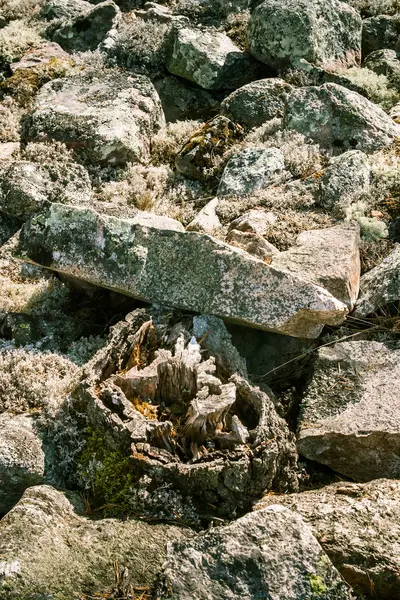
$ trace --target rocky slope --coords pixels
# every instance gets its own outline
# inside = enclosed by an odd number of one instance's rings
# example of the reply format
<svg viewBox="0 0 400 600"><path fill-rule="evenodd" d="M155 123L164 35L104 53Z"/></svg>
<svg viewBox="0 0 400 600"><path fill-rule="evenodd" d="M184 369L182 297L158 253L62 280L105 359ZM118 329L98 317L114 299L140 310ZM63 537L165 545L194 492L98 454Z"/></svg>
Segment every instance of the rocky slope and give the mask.
<svg viewBox="0 0 400 600"><path fill-rule="evenodd" d="M400 352L400 7L397 0L168 0L158 3L141 0L3 0L0 7L0 600L261 600L331 600L400 599L398 532L400 501L399 359Z"/></svg>

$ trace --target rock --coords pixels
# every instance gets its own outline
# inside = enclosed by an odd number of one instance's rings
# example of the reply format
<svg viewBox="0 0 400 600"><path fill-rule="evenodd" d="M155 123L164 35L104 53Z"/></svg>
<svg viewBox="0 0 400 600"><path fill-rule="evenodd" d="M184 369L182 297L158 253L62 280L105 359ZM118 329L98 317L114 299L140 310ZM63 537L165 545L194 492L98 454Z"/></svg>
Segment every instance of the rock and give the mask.
<svg viewBox="0 0 400 600"><path fill-rule="evenodd" d="M257 127L274 118L282 118L286 100L293 87L280 78L269 78L250 83L232 92L221 104L221 113L236 122L251 129Z"/></svg>
<svg viewBox="0 0 400 600"><path fill-rule="evenodd" d="M248 232L239 231L233 228L228 234L226 238L229 244L241 248L250 254L270 264L273 256L280 253L278 249L260 235Z"/></svg>
<svg viewBox="0 0 400 600"><path fill-rule="evenodd" d="M219 201L218 198L214 198L213 200L209 201L206 205L196 216L189 224L186 229L189 231L193 231L207 233L212 234L216 232L222 228L222 225L217 215L216 210Z"/></svg>
<svg viewBox="0 0 400 600"><path fill-rule="evenodd" d="M168 548L166 561L163 566L161 579L156 596L158 600L202 600L206 598L212 600L232 600L238 598L249 600L264 597L273 600L297 600L317 597L326 600L342 600L351 598L348 588L312 534L311 528L295 513L277 504L250 514L226 526L212 529L186 541L171 544Z"/></svg>
<svg viewBox="0 0 400 600"><path fill-rule="evenodd" d="M256 63L233 43L229 37L222 33L207 31L186 27L176 29L167 64L168 71L173 74L193 82L208 90L234 89L245 84L256 76Z"/></svg>
<svg viewBox="0 0 400 600"><path fill-rule="evenodd" d="M334 470L360 482L382 477L400 478L400 465L397 458L400 450L400 436L398 414L398 381L400 374L400 349L389 349L384 343L368 341L341 342L331 347L321 348L318 352L313 376L303 399L299 420L298 443L299 452L305 457L326 465Z"/></svg>
<svg viewBox="0 0 400 600"><path fill-rule="evenodd" d="M361 278L360 287L360 293L355 312L357 316L364 317L375 312L379 309L384 307L392 303L397 303L400 299L400 244L396 244L394 249L382 262L367 273Z"/></svg>
<svg viewBox="0 0 400 600"><path fill-rule="evenodd" d="M174 122L184 120L198 120L205 121L211 118L219 110L219 102L208 92L181 80L175 77L170 76L153 82L160 97L165 116L167 122Z"/></svg>
<svg viewBox="0 0 400 600"><path fill-rule="evenodd" d="M242 137L243 133L242 128L223 116L217 116L202 126L193 134L177 155L175 161L175 166L178 172L188 178L196 180L207 180L213 172L216 158L223 155L232 145Z"/></svg>
<svg viewBox="0 0 400 600"><path fill-rule="evenodd" d="M47 42L39 48L34 48L27 52L20 60L10 64L10 70L14 73L18 72L19 70L32 69L45 65L53 64L57 61L70 61L70 57L58 44L51 42Z"/></svg>
<svg viewBox="0 0 400 600"><path fill-rule="evenodd" d="M217 317L210 315L201 315L193 318L193 333L197 339L203 340L201 345L207 349L216 360L216 364L225 377L229 377L233 372L247 378L247 372L246 361L242 358L234 345L233 345L231 336L222 320Z"/></svg>
<svg viewBox="0 0 400 600"><path fill-rule="evenodd" d="M74 52L94 51L107 36L110 30L116 26L120 18L120 10L113 0L107 0L91 7L90 10L78 15L63 23L52 35L52 39L60 45L65 51Z"/></svg>
<svg viewBox="0 0 400 600"><path fill-rule="evenodd" d="M324 324L338 324L342 322L347 311L344 305L323 289L279 268L275 268L207 235L170 229L160 216L158 227L142 225L139 220L121 219L98 214L91 209L68 207L58 204L52 204L26 224L22 231L18 253L21 258L104 287L147 301L153 301L198 312L213 314L253 326L299 337L317 337Z"/></svg>
<svg viewBox="0 0 400 600"><path fill-rule="evenodd" d="M344 209L364 196L369 190L370 186L371 170L368 158L363 152L356 150L350 150L337 157L332 159L330 164L322 173L310 178L314 180L315 188L314 194L316 199L317 204L328 210L338 210L343 213Z"/></svg>
<svg viewBox="0 0 400 600"><path fill-rule="evenodd" d="M297 85L298 87L313 86L320 86L326 83L334 83L367 97L369 96L365 88L345 75L346 71L341 75L331 71L328 66L327 68L320 67L310 63L304 59L298 59L294 64L294 73L289 69L286 75L292 83Z"/></svg>
<svg viewBox="0 0 400 600"><path fill-rule="evenodd" d="M316 87L308 87L295 89L289 97L283 121L284 128L296 130L318 143L324 148L334 148L341 151L357 149L367 153L371 153L382 147L390 144L394 138L400 135L400 127L380 108L359 94L336 84L331 83Z"/></svg>
<svg viewBox="0 0 400 600"><path fill-rule="evenodd" d="M310 3L305 0L266 0L252 12L248 34L250 51L255 57L270 67L278 70L286 67L297 59L303 58L312 63L323 66L333 65L336 63L352 65L359 63L361 52L361 36L362 22L358 13L348 5L336 0L316 0ZM324 19L319 18L323 13Z"/></svg>
<svg viewBox="0 0 400 600"><path fill-rule="evenodd" d="M225 15L235 14L235 15L242 12L246 12L252 8L255 3L260 3L261 0L256 0L256 2L253 0L217 0L217 3L223 11Z"/></svg>
<svg viewBox="0 0 400 600"><path fill-rule="evenodd" d="M53 171L51 165L42 166L31 161L16 161L0 163L0 211L18 219L25 220L40 210L42 206L47 200L70 204L84 205L90 202L92 193L89 175L84 167L73 162L65 163L65 169L62 175L57 171Z"/></svg>
<svg viewBox="0 0 400 600"><path fill-rule="evenodd" d="M400 584L400 567L398 542L400 534L399 528L400 518L400 481L380 479L364 484L358 484L347 482L339 482L321 489L303 492L299 494L265 496L256 507L263 509L270 505L279 503L300 514L312 529L314 535L335 566L347 582L361 596L370 597L372 588L377 598L384 600L392 600L397 597Z"/></svg>
<svg viewBox="0 0 400 600"><path fill-rule="evenodd" d="M229 231L234 230L261 235L262 236L267 234L272 226L277 222L277 218L273 213L255 209L253 209L245 213L230 223L229 227Z"/></svg>
<svg viewBox="0 0 400 600"><path fill-rule="evenodd" d="M3 142L5 143L0 143L0 161L9 160L13 157L13 154L18 152L20 147L19 143L17 142Z"/></svg>
<svg viewBox="0 0 400 600"><path fill-rule="evenodd" d="M299 276L325 288L336 298L345 304L351 311L358 297L360 281L360 238L358 226L350 225L302 232L297 238L295 246L286 251L273 256L271 265Z"/></svg>
<svg viewBox="0 0 400 600"><path fill-rule="evenodd" d="M4 244L19 230L21 226L21 222L17 219L8 216L1 212L0 213L0 248Z"/></svg>
<svg viewBox="0 0 400 600"><path fill-rule="evenodd" d="M62 141L72 148L81 149L89 159L97 163L117 165L129 162L145 162L149 159L150 143L149 138L165 124L161 103L153 85L147 77L140 75L127 75L121 72L103 72L99 79L81 76L52 81L44 85L38 94L35 105L30 115L25 134L26 139L43 140L54 139Z"/></svg>
<svg viewBox="0 0 400 600"><path fill-rule="evenodd" d="M151 585L165 558L167 541L183 539L186 531L170 525L153 525L134 520L120 521L112 519L90 520L76 513L74 507L64 494L48 486L36 486L26 491L22 499L0 522L0 597L15 598L56 598L60 600L82 597L88 592L105 593L115 589L117 573L121 588L147 589Z"/></svg>
<svg viewBox="0 0 400 600"><path fill-rule="evenodd" d="M93 7L91 3L84 0L46 0L41 11L41 16L47 20L64 19L72 19L86 12L90 11Z"/></svg>
<svg viewBox="0 0 400 600"><path fill-rule="evenodd" d="M390 117L398 124L400 125L400 102L393 107L392 108L389 112Z"/></svg>
<svg viewBox="0 0 400 600"><path fill-rule="evenodd" d="M285 171L285 161L283 153L277 148L258 148L250 147L242 150L232 156L229 160L222 174L217 193L218 196L230 195L243 196L248 195L257 190L264 189L275 182L279 181Z"/></svg>
<svg viewBox="0 0 400 600"><path fill-rule="evenodd" d="M8 413L2 413L0 417L0 513L7 513L18 501L28 487L39 484L43 482L45 463L45 457L42 447L42 442L35 430L34 420L28 414L13 416Z"/></svg>
<svg viewBox="0 0 400 600"><path fill-rule="evenodd" d="M368 18L363 21L362 38L362 51L363 57L367 57L372 52L382 49L395 49L396 43L400 33L400 17L397 15L392 16L383 14Z"/></svg>
<svg viewBox="0 0 400 600"><path fill-rule="evenodd" d="M190 23L189 18L183 15L177 15L173 14L170 8L154 2L145 2L143 9L136 10L134 14L140 18L147 20L157 21L160 23L169 23L174 22L180 24L186 24Z"/></svg>
<svg viewBox="0 0 400 600"><path fill-rule="evenodd" d="M397 56L395 50L385 49L380 49L369 54L364 61L363 66L380 75L385 75L390 78L394 76L400 77L400 61Z"/></svg>

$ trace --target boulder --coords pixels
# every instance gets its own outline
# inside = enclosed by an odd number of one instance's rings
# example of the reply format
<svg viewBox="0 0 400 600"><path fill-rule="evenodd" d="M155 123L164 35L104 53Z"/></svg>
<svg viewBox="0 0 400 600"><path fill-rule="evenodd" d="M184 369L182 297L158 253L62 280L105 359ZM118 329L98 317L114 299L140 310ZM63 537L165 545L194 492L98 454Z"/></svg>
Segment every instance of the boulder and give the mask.
<svg viewBox="0 0 400 600"><path fill-rule="evenodd" d="M400 449L400 431L398 413L398 384L400 373L400 348L389 348L384 343L372 341L341 342L333 346L319 349L311 381L305 393L298 422L298 449L303 456L328 466L332 469L359 482L363 482L381 477L400 478L400 464L398 460Z"/></svg>
<svg viewBox="0 0 400 600"><path fill-rule="evenodd" d="M19 230L21 226L21 222L17 219L5 214L0 211L0 248L4 244Z"/></svg>
<svg viewBox="0 0 400 600"><path fill-rule="evenodd" d="M370 186L371 170L368 158L363 152L356 150L351 150L331 160L330 164L322 173L318 173L310 178L315 187L314 194L317 204L328 210L343 213L346 207L362 198L369 190Z"/></svg>
<svg viewBox="0 0 400 600"><path fill-rule="evenodd" d="M379 75L386 75L390 78L395 76L400 78L400 61L395 50L387 49L381 49L370 53L364 60L363 66L369 69Z"/></svg>
<svg viewBox="0 0 400 600"><path fill-rule="evenodd" d="M362 51L363 57L367 57L372 52L381 49L395 49L396 44L400 33L400 17L397 15L392 16L384 14L373 16L363 21L362 36Z"/></svg>
<svg viewBox="0 0 400 600"><path fill-rule="evenodd" d="M115 165L130 162L147 162L150 151L150 139L165 123L160 100L154 87L147 77L140 75L128 75L121 72L108 71L97 78L79 76L51 81L43 86L38 95L26 126L25 139L44 141L50 139L62 141L71 147L84 152L86 157L97 163Z"/></svg>
<svg viewBox="0 0 400 600"><path fill-rule="evenodd" d="M28 487L39 484L43 482L45 465L45 455L42 448L42 443L35 429L35 424L32 416L25 414L14 416L8 413L1 413L0 418L0 513L7 513L18 501Z"/></svg>
<svg viewBox="0 0 400 600"><path fill-rule="evenodd" d="M352 149L357 149L367 153L371 153L389 144L400 135L400 127L379 107L361 95L336 84L330 83L317 87L313 86L295 89L289 97L283 121L283 126L288 129L294 129L318 143L324 148L332 148L341 152Z"/></svg>
<svg viewBox="0 0 400 600"><path fill-rule="evenodd" d="M155 87L160 97L165 116L167 122L172 122L188 120L198 120L205 121L211 118L219 110L219 102L208 92L176 77L169 76L154 81Z"/></svg>
<svg viewBox="0 0 400 600"><path fill-rule="evenodd" d="M203 31L199 29L185 27L176 29L167 64L168 72L193 82L207 90L234 89L243 85L255 78L257 69L257 65L250 56L241 51L226 34L213 31Z"/></svg>
<svg viewBox="0 0 400 600"><path fill-rule="evenodd" d="M233 229L227 233L228 234L226 239L229 244L241 248L250 254L270 264L273 255L279 254L279 250L269 242L262 236L254 233L241 231Z"/></svg>
<svg viewBox="0 0 400 600"><path fill-rule="evenodd" d="M298 515L277 503L262 510L249 514L226 526L215 528L200 534L191 539L169 545L156 596L157 600L202 600L206 598L210 600L255 600L259 598L267 598L271 600L299 600L303 598L319 598L323 600L350 600L351 596L348 588L312 534L311 529Z"/></svg>
<svg viewBox="0 0 400 600"><path fill-rule="evenodd" d="M53 42L47 42L38 48L34 48L29 51L19 60L10 64L10 70L15 73L21 70L25 71L27 69L35 69L45 66L43 65L50 66L57 64L65 64L66 66L72 62L68 53L63 50L59 45Z"/></svg>
<svg viewBox="0 0 400 600"><path fill-rule="evenodd" d="M36 486L27 490L21 500L0 522L0 598L36 598L40 600L51 597L60 600L69 600L89 594L119 595L133 588L140 594L150 587L165 558L167 542L182 539L188 531L172 525L153 525L134 520L120 521L111 519L91 520L77 514L73 505L63 493L49 486ZM72 497L76 506L83 510L77 498Z"/></svg>
<svg viewBox="0 0 400 600"><path fill-rule="evenodd" d="M57 19L65 20L74 18L86 12L90 11L93 7L93 5L85 0L46 0L44 3L40 13L43 18L50 21Z"/></svg>
<svg viewBox="0 0 400 600"><path fill-rule="evenodd" d="M241 150L232 156L228 161L221 177L217 191L217 196L231 195L234 196L246 196L258 190L263 189L280 180L285 172L285 161L283 153L277 148L261 148L251 147Z"/></svg>
<svg viewBox="0 0 400 600"><path fill-rule="evenodd" d="M357 316L364 317L375 312L379 309L393 303L397 303L400 299L400 244L396 244L394 250L378 265L361 277L360 286L360 293L355 312Z"/></svg>
<svg viewBox="0 0 400 600"><path fill-rule="evenodd" d="M317 337L324 324L338 324L342 322L347 311L345 305L324 289L289 272L268 265L210 236L191 232L182 232L180 222L173 228L160 217L158 226L150 226L140 221L140 214L134 219L121 219L98 214L92 210L51 203L40 215L32 218L24 227L20 239L18 254L23 259L145 301L152 301L198 312L213 314L256 327L300 337Z"/></svg>
<svg viewBox="0 0 400 600"><path fill-rule="evenodd" d="M18 219L25 220L40 210L42 206L47 200L70 204L84 205L90 203L92 192L90 178L85 168L71 161L65 163L65 169L62 175L58 172L53 172L51 164L43 166L29 161L6 161L0 164L0 211Z"/></svg>
<svg viewBox="0 0 400 600"><path fill-rule="evenodd" d="M236 230L243 232L255 234L262 236L267 234L271 228L276 222L277 218L274 213L262 211L263 210L254 209L245 213L230 223L229 227L229 231Z"/></svg>
<svg viewBox="0 0 400 600"><path fill-rule="evenodd" d="M215 233L221 229L222 225L217 215L216 210L219 201L218 198L214 198L213 200L209 201L206 205L196 216L189 224L186 229L189 231L193 231L207 233L211 234Z"/></svg>
<svg viewBox="0 0 400 600"><path fill-rule="evenodd" d="M57 42L63 49L69 52L77 52L94 51L107 36L110 30L116 27L120 18L120 10L113 0L106 0L94 6L91 5L89 10L72 18L62 23L60 27L53 32L52 37L53 41Z"/></svg>
<svg viewBox="0 0 400 600"><path fill-rule="evenodd" d="M343 225L325 229L306 231L302 233L297 237L295 245L288 250L273 256L271 265L301 277L325 288L336 298L345 304L351 312L358 296L360 281L360 238L358 226L347 226Z"/></svg>
<svg viewBox="0 0 400 600"><path fill-rule="evenodd" d="M286 100L293 87L280 78L269 78L252 82L232 92L221 104L221 113L236 122L251 129L251 128L258 127L267 121L276 118L282 118Z"/></svg>
<svg viewBox="0 0 400 600"><path fill-rule="evenodd" d="M400 581L400 549L399 545L400 533L400 481L380 479L364 484L345 482L339 482L317 490L308 491L297 494L266 496L256 505L255 509L263 509L268 506L279 503L300 514L312 529L314 535L335 566L347 582L361 597L370 597L372 589L376 597L382 600L393 600L399 597Z"/></svg>
<svg viewBox="0 0 400 600"><path fill-rule="evenodd" d="M315 0L311 3L306 0L266 0L252 12L248 34L250 51L255 57L270 67L279 70L299 59L303 58L312 63L323 66L334 66L335 63L353 65L359 63L361 55L361 39L362 21L360 15L348 5L337 0Z"/></svg>

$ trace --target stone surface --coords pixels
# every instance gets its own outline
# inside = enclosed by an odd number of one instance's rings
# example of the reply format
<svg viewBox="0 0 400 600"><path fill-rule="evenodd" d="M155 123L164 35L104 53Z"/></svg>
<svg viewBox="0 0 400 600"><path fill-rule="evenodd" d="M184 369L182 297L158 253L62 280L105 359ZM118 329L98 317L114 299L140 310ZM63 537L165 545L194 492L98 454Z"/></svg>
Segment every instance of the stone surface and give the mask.
<svg viewBox="0 0 400 600"><path fill-rule="evenodd" d="M364 60L363 66L373 71L379 75L387 75L389 78L393 76L400 77L400 61L395 51L390 49L381 49L370 53Z"/></svg>
<svg viewBox="0 0 400 600"><path fill-rule="evenodd" d="M42 443L35 429L33 417L24 414L15 416L4 412L0 417L0 513L7 513L19 500L26 488L43 482L45 463L45 457L42 447Z"/></svg>
<svg viewBox="0 0 400 600"><path fill-rule="evenodd" d="M285 162L283 153L277 148L260 148L253 147L243 149L229 159L221 177L217 192L217 196L231 195L244 196L252 193L257 190L263 189L278 181L285 171Z"/></svg>
<svg viewBox="0 0 400 600"><path fill-rule="evenodd" d="M334 0L315 0L311 3L306 0L266 0L252 12L249 30L249 42L250 52L258 59L274 69L284 68L297 59L303 58L312 63L324 66L332 66L338 63L356 64L360 61L362 21L358 13L347 4ZM319 17L323 13L323 20Z"/></svg>
<svg viewBox="0 0 400 600"><path fill-rule="evenodd" d="M370 185L371 170L368 158L364 153L357 150L351 150L333 159L330 164L324 171L320 177L314 178L315 190L314 192L317 203L325 209L330 210L343 212L346 207L355 202L368 192Z"/></svg>
<svg viewBox="0 0 400 600"><path fill-rule="evenodd" d="M153 82L159 95L167 122L174 122L182 120L208 120L219 110L219 102L207 91L189 84L189 82L183 81L175 77L169 76Z"/></svg>
<svg viewBox="0 0 400 600"><path fill-rule="evenodd" d="M232 92L221 104L221 113L236 122L249 128L257 127L269 120L282 117L286 100L293 87L280 78L269 78L252 82Z"/></svg>
<svg viewBox="0 0 400 600"><path fill-rule="evenodd" d="M26 491L22 499L0 522L0 597L11 599L27 598L69 600L80 597L88 593L109 593L116 588L116 562L122 585L127 591L131 585L139 590L151 585L164 560L167 542L185 537L185 531L171 525L152 525L141 521L129 520L124 522L112 519L90 520L76 513L74 507L64 494L49 486L36 486Z"/></svg>
<svg viewBox="0 0 400 600"><path fill-rule="evenodd" d="M72 19L85 12L87 12L93 8L90 2L83 0L46 0L41 10L41 14L46 20L63 19Z"/></svg>
<svg viewBox="0 0 400 600"><path fill-rule="evenodd" d="M233 89L245 84L256 76L256 63L233 43L229 37L222 33L207 31L191 28L180 28L176 30L167 65L168 70L173 74L198 84L202 88L210 90Z"/></svg>
<svg viewBox="0 0 400 600"><path fill-rule="evenodd" d="M239 598L243 600L255 600L259 598L294 600L317 597L323 600L350 600L351 596L346 585L312 534L311 529L300 516L280 505L275 504L265 509L251 513L231 524L202 533L189 540L172 544L168 547L167 558L162 570L162 577L157 596L158 600L233 600Z"/></svg>
<svg viewBox="0 0 400 600"><path fill-rule="evenodd" d="M360 259L359 250L360 244L359 227L350 225L318 230L305 231L299 235L294 246L287 251L273 256L271 265L299 276L325 288L336 298L348 306L349 310L353 308L358 296L360 281Z"/></svg>
<svg viewBox="0 0 400 600"><path fill-rule="evenodd" d="M218 198L214 198L214 199L207 203L206 205L187 226L187 230L212 234L215 233L223 227L217 215L216 210L219 201Z"/></svg>
<svg viewBox="0 0 400 600"><path fill-rule="evenodd" d="M40 48L34 48L29 51L18 61L11 63L10 68L13 74L20 70L31 69L35 69L44 65L54 64L57 62L63 62L70 59L69 55L57 44L52 42L48 42L43 44Z"/></svg>
<svg viewBox="0 0 400 600"><path fill-rule="evenodd" d="M355 312L357 316L364 317L391 303L397 303L400 298L400 244L396 244L394 250L379 264L361 278L360 287L360 293Z"/></svg>
<svg viewBox="0 0 400 600"><path fill-rule="evenodd" d="M229 227L229 231L234 230L256 234L263 236L267 234L272 226L277 222L277 218L274 213L262 211L263 210L254 209L245 213L230 223Z"/></svg>
<svg viewBox="0 0 400 600"><path fill-rule="evenodd" d="M265 239L261 235L232 229L228 234L226 239L229 244L241 248L247 252L265 261L270 265L272 256L279 254L279 250Z"/></svg>
<svg viewBox="0 0 400 600"><path fill-rule="evenodd" d="M342 342L331 347L321 348L318 352L313 375L304 397L299 418L298 449L303 456L329 466L334 470L360 482L382 477L400 478L400 465L398 458L400 447L398 384L400 373L400 349L388 348L384 343L369 341Z"/></svg>
<svg viewBox="0 0 400 600"><path fill-rule="evenodd" d="M279 503L300 514L311 527L314 535L337 569L358 594L369 598L373 589L375 597L385 600L394 600L399 598L400 581L400 549L399 545L400 533L400 481L380 479L364 484L341 482L319 489L298 494L266 496L256 505L256 509Z"/></svg>
<svg viewBox="0 0 400 600"><path fill-rule="evenodd" d="M90 10L76 16L70 20L63 23L52 35L53 41L57 42L65 51L74 52L94 51L107 36L110 30L116 27L120 18L120 10L113 0L107 0L94 6L90 6Z"/></svg>
<svg viewBox="0 0 400 600"><path fill-rule="evenodd" d="M283 126L288 129L294 129L317 142L324 148L333 148L340 151L355 149L370 153L382 147L390 144L394 138L400 135L400 128L382 109L359 94L336 84L330 83L317 87L313 86L295 89L289 97L283 121Z"/></svg>
<svg viewBox="0 0 400 600"><path fill-rule="evenodd" d="M44 85L37 96L25 133L25 139L44 141L50 139L62 141L71 147L85 153L92 161L103 164L123 164L127 162L146 162L149 157L150 137L165 124L161 103L153 85L146 76L125 74L111 71L102 73L100 78L72 77L53 81Z"/></svg>
<svg viewBox="0 0 400 600"><path fill-rule="evenodd" d="M36 212L40 210L46 200L70 204L84 205L90 203L92 192L90 178L85 168L71 161L65 163L65 169L61 176L59 172L53 173L51 166L43 166L27 161L8 161L0 164L0 211L18 219L25 220Z"/></svg>
<svg viewBox="0 0 400 600"><path fill-rule="evenodd" d="M5 143L0 143L0 161L12 159L13 154L18 152L20 147L18 142L3 142Z"/></svg>
<svg viewBox="0 0 400 600"><path fill-rule="evenodd" d="M300 337L317 337L324 324L338 324L342 322L347 311L344 305L322 288L299 278L291 273L270 266L209 236L190 232L173 231L165 226L161 217L158 227L145 226L138 222L100 215L89 209L69 207L52 203L47 209L24 226L18 250L20 257L52 269L140 299L233 319L241 323Z"/></svg>
<svg viewBox="0 0 400 600"><path fill-rule="evenodd" d="M371 17L363 21L362 40L362 49L363 57L367 57L373 51L381 49L395 49L396 44L400 33L400 17L397 15L392 16L383 14Z"/></svg>

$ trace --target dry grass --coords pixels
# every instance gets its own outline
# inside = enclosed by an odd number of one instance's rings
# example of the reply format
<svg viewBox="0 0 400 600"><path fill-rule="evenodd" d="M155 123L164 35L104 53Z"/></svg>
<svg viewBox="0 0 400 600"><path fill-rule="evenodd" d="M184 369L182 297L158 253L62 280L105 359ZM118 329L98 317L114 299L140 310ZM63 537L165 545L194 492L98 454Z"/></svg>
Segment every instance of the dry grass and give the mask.
<svg viewBox="0 0 400 600"><path fill-rule="evenodd" d="M22 19L11 21L7 26L0 30L0 68L5 67L9 64L18 60L31 48L38 47L43 41L40 35L40 30L37 25Z"/></svg>
<svg viewBox="0 0 400 600"><path fill-rule="evenodd" d="M358 86L364 90L370 100L380 106L383 110L388 111L400 101L400 92L391 86L390 79L385 75L379 75L367 68L352 67L348 69L337 69L335 73L350 80L350 82Z"/></svg>
<svg viewBox="0 0 400 600"><path fill-rule="evenodd" d="M364 18L368 17L382 14L395 15L400 13L400 0L346 0L346 2L352 6L361 13Z"/></svg>
<svg viewBox="0 0 400 600"><path fill-rule="evenodd" d="M151 147L152 161L153 165L162 165L168 164L173 166L177 153L181 150L184 145L189 139L199 128L201 124L199 121L194 121L188 120L186 121L179 121L172 123L168 123L165 128L159 131L152 139Z"/></svg>
<svg viewBox="0 0 400 600"><path fill-rule="evenodd" d="M4 17L8 21L24 18L31 18L37 15L41 9L44 3L44 0L2 0L1 5L0 11L0 15Z"/></svg>
<svg viewBox="0 0 400 600"><path fill-rule="evenodd" d="M0 104L0 142L6 142L19 141L20 121L22 114L20 109L13 99L6 96Z"/></svg>

